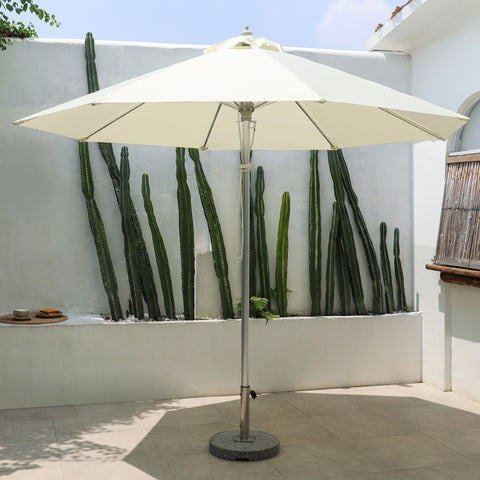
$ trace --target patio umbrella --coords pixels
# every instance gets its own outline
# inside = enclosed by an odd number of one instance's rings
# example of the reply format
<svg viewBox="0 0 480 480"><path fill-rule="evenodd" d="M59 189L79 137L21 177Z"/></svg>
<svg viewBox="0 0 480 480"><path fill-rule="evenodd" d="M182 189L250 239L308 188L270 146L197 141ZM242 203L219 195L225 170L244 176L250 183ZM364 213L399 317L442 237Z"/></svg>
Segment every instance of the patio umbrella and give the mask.
<svg viewBox="0 0 480 480"><path fill-rule="evenodd" d="M332 150L347 147L410 141L445 139L468 121L466 117L406 94L344 72L285 52L279 44L264 38L256 38L247 29L242 35L209 47L206 54L109 87L19 120L15 124L64 135L83 141L178 146L205 149L240 149L242 161L243 207L242 323L240 430L220 433L210 438L210 452L222 458L256 460L274 456L278 451L278 440L268 433L250 430L249 415L248 315L249 309L249 229L250 149L313 149Z"/></svg>

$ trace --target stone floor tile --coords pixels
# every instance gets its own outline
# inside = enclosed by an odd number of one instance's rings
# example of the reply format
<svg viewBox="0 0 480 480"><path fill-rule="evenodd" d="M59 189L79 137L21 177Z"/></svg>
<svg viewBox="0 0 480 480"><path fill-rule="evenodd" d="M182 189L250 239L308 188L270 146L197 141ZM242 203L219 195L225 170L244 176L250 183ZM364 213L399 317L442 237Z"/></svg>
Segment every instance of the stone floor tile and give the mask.
<svg viewBox="0 0 480 480"><path fill-rule="evenodd" d="M56 406L54 407L24 408L20 409L14 409L0 410L0 425L4 423L27 421L38 420L45 420L64 417L69 417L77 413L77 406Z"/></svg>
<svg viewBox="0 0 480 480"><path fill-rule="evenodd" d="M106 462L65 462L62 464L63 470L63 480L151 480L155 479L162 480L177 480L173 473L169 471L168 467L154 460L150 460L150 464L146 459L141 467L137 466L124 461Z"/></svg>
<svg viewBox="0 0 480 480"><path fill-rule="evenodd" d="M465 461L465 458L459 455L450 449L439 443L422 433L413 433L415 434L398 435L387 437L378 437L346 442L379 468L384 470L416 467Z"/></svg>
<svg viewBox="0 0 480 480"><path fill-rule="evenodd" d="M173 472L176 480L249 480L253 479L272 480L280 480L284 478L268 461L244 462L237 462L219 459L207 453L195 455L187 455L176 457L170 457L165 460L169 468L169 471Z"/></svg>
<svg viewBox="0 0 480 480"><path fill-rule="evenodd" d="M263 419L275 417L288 417L297 416L302 414L296 407L285 401L282 395L274 394L261 394L254 400L250 400L250 413L252 424L254 423L256 419ZM238 424L240 416L240 399L238 398L233 401L215 404L215 408L224 416L227 421L231 421Z"/></svg>
<svg viewBox="0 0 480 480"><path fill-rule="evenodd" d="M413 433L416 430L410 425L384 411L365 411L347 412L341 415L325 415L313 417L313 420L339 438L343 440L360 440L373 437L389 436L401 434Z"/></svg>
<svg viewBox="0 0 480 480"><path fill-rule="evenodd" d="M480 463L474 462L463 462L461 463L449 464L419 468L405 469L392 471L388 471L388 479L391 480L477 480L480 476Z"/></svg>
<svg viewBox="0 0 480 480"><path fill-rule="evenodd" d="M77 435L70 435L58 436L58 446L61 457L63 463L70 461L75 462L82 461L91 462L95 461L102 462L109 462L120 461L135 449L139 455L141 451L147 456L156 454L156 447L152 439L148 437L145 430L140 429L138 430L126 430L96 433L84 433Z"/></svg>
<svg viewBox="0 0 480 480"><path fill-rule="evenodd" d="M428 432L428 436L439 442L463 456L470 457L470 459L480 461L480 430L479 426L474 428L461 428L453 430L445 430L432 432ZM480 470L479 472L479 478L480 476Z"/></svg>
<svg viewBox="0 0 480 480"><path fill-rule="evenodd" d="M60 464L60 456L57 444L56 442L50 443L46 443L16 442L10 441L0 443L0 471L5 470L26 470L52 467L53 469Z"/></svg>
<svg viewBox="0 0 480 480"><path fill-rule="evenodd" d="M284 447L280 446L280 452L278 456L268 460L282 475L290 480L314 480L331 477L352 474L359 474L375 472L379 470L366 458L339 440L330 442L316 444L298 445Z"/></svg>
<svg viewBox="0 0 480 480"><path fill-rule="evenodd" d="M4 480L64 480L63 471L59 461L57 466L48 467L42 466L43 467L20 468L5 470L0 470L0 477Z"/></svg>
<svg viewBox="0 0 480 480"><path fill-rule="evenodd" d="M16 443L48 444L56 442L55 432L53 426L53 421L50 419L44 419L40 420L32 420L12 421L0 424L0 445Z"/></svg>
<svg viewBox="0 0 480 480"><path fill-rule="evenodd" d="M159 456L163 457L174 456L202 454L208 452L210 438L213 434L224 431L238 428L235 424L227 423L205 423L207 424L189 425L176 425L164 426L158 425L149 432L148 437L152 439L157 447Z"/></svg>
<svg viewBox="0 0 480 480"><path fill-rule="evenodd" d="M418 430L426 432L442 430L449 430L464 427L476 427L480 428L480 416L459 409L431 403L426 406L401 409L394 411L390 411L391 415Z"/></svg>
<svg viewBox="0 0 480 480"><path fill-rule="evenodd" d="M162 426L177 425L191 425L209 423L222 423L228 421L218 408L212 405L207 405L205 406L199 406L192 408L183 408L176 410L172 410L165 412L160 421Z"/></svg>
<svg viewBox="0 0 480 480"><path fill-rule="evenodd" d="M258 419L250 426L253 429L265 431L278 437L282 446L293 445L298 445L314 443L319 443L337 440L328 430L324 428L309 417L305 416L295 416L291 417L279 417L262 419Z"/></svg>

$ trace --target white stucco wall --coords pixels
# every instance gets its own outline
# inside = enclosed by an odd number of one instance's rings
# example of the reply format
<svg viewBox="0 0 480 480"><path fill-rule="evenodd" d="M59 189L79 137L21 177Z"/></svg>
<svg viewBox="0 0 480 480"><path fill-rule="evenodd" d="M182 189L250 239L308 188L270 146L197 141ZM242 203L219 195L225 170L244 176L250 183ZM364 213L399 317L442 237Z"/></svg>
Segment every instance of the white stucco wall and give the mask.
<svg viewBox="0 0 480 480"><path fill-rule="evenodd" d="M425 270L424 265L430 263L435 251L444 185L446 143L436 142L425 142L413 146L414 171L415 290L419 301L419 306L424 313L423 351L424 359L424 381L446 389L452 388L480 400L478 360L480 352L478 313L480 309L480 290L473 287L451 285L440 282L438 273ZM437 29L437 36L425 43L419 42L417 47L411 52L412 62L412 93L456 111L472 95L480 90L480 65L477 61L480 38L480 12L477 2L470 2L471 6L468 12L455 22L451 21Z"/></svg>
<svg viewBox="0 0 480 480"><path fill-rule="evenodd" d="M77 144L74 140L12 126L14 120L86 93L83 41L34 40L17 42L0 55L1 87L0 92L0 160L2 168L0 179L0 312L7 313L18 307L34 308L56 306L65 311L104 312L108 310L81 190ZM344 153L350 168L352 180L375 245L379 243L378 224L385 220L389 227L389 244L392 245L394 227L400 227L402 255L409 304L413 304L412 194L410 144L347 149ZM274 261L278 218L282 193L288 190L291 195L290 246L288 286L295 292L289 295L289 313L309 313L308 264L307 240L309 152L254 152L252 166L262 165L265 171L266 187L265 194L268 243L272 281L275 269ZM142 146L130 146L131 190L152 260L153 252L140 190L142 173L149 173L154 207L170 258L177 313L182 312L179 258L174 149ZM201 54L202 47L192 46L98 42L96 46L98 73L101 87ZM240 299L240 267L236 260L238 253L238 152L204 152L201 157L207 177L213 190L227 248L234 303ZM406 92L410 90L410 66L408 57L395 54L348 52L302 49L291 52L365 77ZM119 214L107 170L95 144L90 149L97 202L102 214L118 279L122 306L126 308L128 291ZM207 255L197 257L198 315L218 316L218 295L212 266ZM198 195L191 162L187 157L187 167L193 204L197 253L209 251L208 233ZM326 154L322 152L320 169L322 178L323 254L325 259L333 195ZM371 306L370 289L365 287L367 306ZM368 283L365 262L362 256L364 280ZM121 145L114 145L118 160Z"/></svg>

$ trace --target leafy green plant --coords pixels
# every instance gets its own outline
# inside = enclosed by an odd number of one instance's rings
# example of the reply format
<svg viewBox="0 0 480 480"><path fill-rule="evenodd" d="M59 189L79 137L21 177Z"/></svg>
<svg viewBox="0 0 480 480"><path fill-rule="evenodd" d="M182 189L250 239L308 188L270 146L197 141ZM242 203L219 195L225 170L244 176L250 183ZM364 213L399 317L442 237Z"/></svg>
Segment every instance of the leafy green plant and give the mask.
<svg viewBox="0 0 480 480"><path fill-rule="evenodd" d="M34 26L30 21L27 26L22 22L17 22L9 18L7 12L19 15L28 12L36 16L39 20L43 21L51 26L59 27L60 25L55 16L42 9L31 0L21 0L17 1L7 0L0 0L0 49L5 50L7 46L12 44L11 38L29 38L38 36Z"/></svg>
<svg viewBox="0 0 480 480"><path fill-rule="evenodd" d="M267 319L267 321L274 318L279 318L279 315L272 313L269 309L269 303L270 303L269 299L260 297L252 296L250 299L250 301L255 308L257 310L261 317Z"/></svg>
<svg viewBox="0 0 480 480"><path fill-rule="evenodd" d="M222 231L215 205L212 192L204 173L200 160L198 149L194 149L188 148L189 155L195 166L195 174L200 197L210 236L214 268L218 281L221 303L222 313L223 319L234 318L234 312L229 279L228 276L228 265Z"/></svg>
<svg viewBox="0 0 480 480"><path fill-rule="evenodd" d="M145 174L142 177L142 194L144 201L144 207L147 215L152 237L158 271L160 279L167 319L175 319L175 305L170 271L168 257L162 236L156 220L150 195L149 175Z"/></svg>

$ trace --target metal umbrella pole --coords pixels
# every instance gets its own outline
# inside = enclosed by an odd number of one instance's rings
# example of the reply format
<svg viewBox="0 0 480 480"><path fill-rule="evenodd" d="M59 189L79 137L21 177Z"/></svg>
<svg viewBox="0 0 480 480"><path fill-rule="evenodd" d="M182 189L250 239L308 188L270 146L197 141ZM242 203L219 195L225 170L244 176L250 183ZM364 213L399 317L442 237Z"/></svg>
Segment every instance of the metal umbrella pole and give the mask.
<svg viewBox="0 0 480 480"><path fill-rule="evenodd" d="M276 455L279 450L279 442L276 436L262 431L250 430L250 396L249 373L249 309L250 305L249 284L250 270L249 266L250 248L250 189L251 167L250 161L251 145L250 147L251 137L250 133L254 104L249 102L241 102L238 107L241 125L241 148L242 202L243 211L242 226L243 255L242 262L242 278L241 361L240 412L240 430L226 431L215 434L210 438L209 449L210 453L217 457L229 460L248 460L252 461L268 459Z"/></svg>

